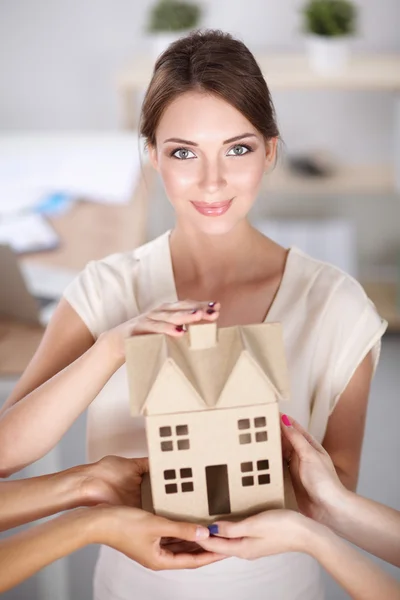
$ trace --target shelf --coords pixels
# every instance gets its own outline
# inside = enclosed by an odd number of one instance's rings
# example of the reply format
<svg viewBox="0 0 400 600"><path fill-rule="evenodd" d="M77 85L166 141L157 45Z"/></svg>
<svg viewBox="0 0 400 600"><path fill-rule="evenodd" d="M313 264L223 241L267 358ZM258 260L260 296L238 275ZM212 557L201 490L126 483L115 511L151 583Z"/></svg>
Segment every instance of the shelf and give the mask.
<svg viewBox="0 0 400 600"><path fill-rule="evenodd" d="M356 55L351 56L347 65L339 74L325 76L314 73L311 69L306 55L281 54L283 55L255 56L271 90L292 90L299 89L306 90L313 89L346 90L368 90L372 91L383 90L400 90L400 55Z"/></svg>
<svg viewBox="0 0 400 600"><path fill-rule="evenodd" d="M311 70L306 54L259 54L255 53L255 57L271 90L318 89L359 90L400 90L400 55L354 55L349 59L349 63L338 75L324 76L315 73ZM122 92L146 87L150 80L155 61L152 57L143 56L121 70L117 77L117 86Z"/></svg>
<svg viewBox="0 0 400 600"><path fill-rule="evenodd" d="M357 195L380 195L385 194L389 195L395 193L395 184L394 169L389 165L356 165L339 167L334 175L323 177L308 177L295 174L284 166L280 165L265 176L260 193L271 194L301 196L315 196L344 195L348 194Z"/></svg>

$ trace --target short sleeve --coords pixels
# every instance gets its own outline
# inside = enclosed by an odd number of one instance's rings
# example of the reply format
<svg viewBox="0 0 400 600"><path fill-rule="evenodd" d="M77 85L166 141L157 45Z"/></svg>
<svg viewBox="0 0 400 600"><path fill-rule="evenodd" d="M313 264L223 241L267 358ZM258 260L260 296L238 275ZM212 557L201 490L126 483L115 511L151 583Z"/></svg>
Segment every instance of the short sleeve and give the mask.
<svg viewBox="0 0 400 600"><path fill-rule="evenodd" d="M116 254L99 261L91 261L85 268L70 284L64 292L64 297L83 321L95 339L102 333L137 315L138 311L134 294L136 269L135 260L132 256Z"/></svg>
<svg viewBox="0 0 400 600"><path fill-rule="evenodd" d="M373 372L375 372L379 359L381 346L381 339L387 327L387 322L379 316L376 308L359 283L350 277L344 276L333 292L328 304L324 321L326 325L321 333L323 345L325 338L329 353L328 360L329 367L326 371L329 388L329 415L333 411L341 395L346 388L357 368L368 353L372 351L373 367Z"/></svg>

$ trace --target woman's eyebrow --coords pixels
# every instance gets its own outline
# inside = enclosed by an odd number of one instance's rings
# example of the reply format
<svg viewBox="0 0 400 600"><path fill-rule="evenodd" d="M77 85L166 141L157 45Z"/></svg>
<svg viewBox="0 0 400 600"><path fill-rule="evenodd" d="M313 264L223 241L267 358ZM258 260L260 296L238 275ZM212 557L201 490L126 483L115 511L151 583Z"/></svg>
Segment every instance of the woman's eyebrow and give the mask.
<svg viewBox="0 0 400 600"><path fill-rule="evenodd" d="M245 133L228 139L223 142L223 144L226 144L234 142L240 140L244 138L253 137L257 137L255 134L251 133Z"/></svg>
<svg viewBox="0 0 400 600"><path fill-rule="evenodd" d="M224 141L223 144L226 144L234 142L240 140L244 138L252 137L256 137L256 135L252 133L246 133L235 136ZM164 139L164 144L168 142L182 143L185 144L193 146L197 146L200 145L195 142L187 140L180 138L169 138L165 140Z"/></svg>

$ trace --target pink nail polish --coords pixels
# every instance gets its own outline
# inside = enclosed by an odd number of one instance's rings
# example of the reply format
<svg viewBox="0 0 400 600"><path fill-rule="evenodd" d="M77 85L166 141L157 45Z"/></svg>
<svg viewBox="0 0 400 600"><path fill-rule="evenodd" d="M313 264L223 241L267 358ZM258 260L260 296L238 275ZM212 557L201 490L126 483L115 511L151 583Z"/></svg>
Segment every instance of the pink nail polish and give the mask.
<svg viewBox="0 0 400 600"><path fill-rule="evenodd" d="M287 415L283 414L285 415L282 415L281 419L284 425L288 427L292 427L292 425Z"/></svg>
<svg viewBox="0 0 400 600"><path fill-rule="evenodd" d="M183 325L179 325L177 326L176 327L176 331L179 332L185 331L184 330Z"/></svg>

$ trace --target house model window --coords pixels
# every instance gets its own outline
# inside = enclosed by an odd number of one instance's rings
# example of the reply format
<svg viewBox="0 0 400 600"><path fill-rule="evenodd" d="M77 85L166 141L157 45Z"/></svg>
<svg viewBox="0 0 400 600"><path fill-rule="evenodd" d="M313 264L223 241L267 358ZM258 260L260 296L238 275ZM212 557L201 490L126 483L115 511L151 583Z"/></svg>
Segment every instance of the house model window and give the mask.
<svg viewBox="0 0 400 600"><path fill-rule="evenodd" d="M194 489L192 468L182 468L178 470L172 469L164 471L164 480L171 482L165 484L165 493L168 494L178 493L179 490L183 493L188 492L192 492Z"/></svg>
<svg viewBox="0 0 400 600"><path fill-rule="evenodd" d="M254 442L260 442L267 441L268 437L266 427L266 419L264 416L260 416L253 419L242 419L238 421L238 430L246 430L246 433L241 433L239 436L239 444L248 444Z"/></svg>
<svg viewBox="0 0 400 600"><path fill-rule="evenodd" d="M242 477L242 486L252 486L256 484L261 485L270 484L270 474L265 471L269 470L269 460L260 460L255 463L250 461L248 462L241 463L241 472L247 474Z"/></svg>
<svg viewBox="0 0 400 600"><path fill-rule="evenodd" d="M173 428L169 426L164 426L159 428L159 433L161 440L160 445L161 451L186 450L190 449L190 444L188 436L189 432L188 425L178 425Z"/></svg>
<svg viewBox="0 0 400 600"><path fill-rule="evenodd" d="M289 398L288 375L284 353L281 324L277 323L231 327L218 329L214 323L192 325L184 336L176 338L159 334L135 336L127 340L126 356L132 415L145 415L149 455L152 504L156 513L170 518L187 519L206 524L221 516L242 517L265 509L284 507L284 491L279 404Z"/></svg>

